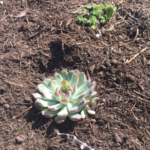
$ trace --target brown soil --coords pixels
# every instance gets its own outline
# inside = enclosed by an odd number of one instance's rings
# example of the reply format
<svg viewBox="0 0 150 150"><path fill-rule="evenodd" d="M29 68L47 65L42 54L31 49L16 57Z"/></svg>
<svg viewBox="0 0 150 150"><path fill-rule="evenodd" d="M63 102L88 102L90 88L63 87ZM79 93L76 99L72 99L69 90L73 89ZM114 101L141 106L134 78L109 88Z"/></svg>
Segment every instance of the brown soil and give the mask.
<svg viewBox="0 0 150 150"><path fill-rule="evenodd" d="M71 145L71 139L56 134L58 131L62 133L69 133L75 135L81 140L96 150L150 150L150 48L150 22L150 1L145 2L145 6L140 0L130 0L114 1L118 9L112 20L99 29L103 35L97 39L98 30L94 31L90 27L76 25L73 12L83 5L93 3L100 3L100 0L81 0L83 1L75 0L46 0L3 0L4 4L0 6L0 150L44 150L49 149L72 150L76 150L80 149L80 144L76 142ZM76 123L68 120L64 124L58 125L51 119L47 119L41 116L37 110L33 107L34 101L31 95L34 91L37 84L41 83L44 78L51 76L56 72L60 72L64 68L69 70L72 69L78 69L85 72L91 79L96 81L97 85L96 89L100 98L96 108L96 115ZM145 50L133 59L143 48ZM126 62L132 58L132 62ZM104 0L105 3L111 2Z"/></svg>

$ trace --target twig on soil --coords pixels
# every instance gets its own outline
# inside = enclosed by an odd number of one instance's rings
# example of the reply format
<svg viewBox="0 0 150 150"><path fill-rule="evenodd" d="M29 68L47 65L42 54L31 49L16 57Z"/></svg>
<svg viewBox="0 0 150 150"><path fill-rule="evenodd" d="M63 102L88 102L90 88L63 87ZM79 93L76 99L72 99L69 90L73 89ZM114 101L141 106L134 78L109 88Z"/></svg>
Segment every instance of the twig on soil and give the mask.
<svg viewBox="0 0 150 150"><path fill-rule="evenodd" d="M129 25L130 24L126 21L125 21L123 17L121 17L119 13L115 13L118 15L119 15L119 16L125 23Z"/></svg>
<svg viewBox="0 0 150 150"><path fill-rule="evenodd" d="M124 91L126 94L134 98L136 98L143 101L150 103L150 101L147 100L140 97L138 97L129 93Z"/></svg>
<svg viewBox="0 0 150 150"><path fill-rule="evenodd" d="M134 17L131 15L124 9L124 10L129 16L135 20L136 20L137 23L139 21Z"/></svg>
<svg viewBox="0 0 150 150"><path fill-rule="evenodd" d="M12 82L5 80L4 81L4 82L10 84L10 85L14 85L22 87L24 87L23 84L20 84Z"/></svg>
<svg viewBox="0 0 150 150"><path fill-rule="evenodd" d="M21 114L23 114L27 111L33 107L31 105L30 107L17 116L14 116L13 119L15 119L21 116L23 115Z"/></svg>
<svg viewBox="0 0 150 150"><path fill-rule="evenodd" d="M83 149L86 147L87 147L91 150L95 150L90 147L85 143L84 143L78 139L77 138L76 136L70 134L62 133L56 133L59 135L66 135L68 139L71 137L73 137L72 144L76 141L77 141L81 144L80 148Z"/></svg>
<svg viewBox="0 0 150 150"><path fill-rule="evenodd" d="M139 95L148 99L150 99L148 97L134 90L133 91L133 92Z"/></svg>
<svg viewBox="0 0 150 150"><path fill-rule="evenodd" d="M133 41L134 42L136 40L139 33L139 30L137 26L137 30L136 35Z"/></svg>
<svg viewBox="0 0 150 150"><path fill-rule="evenodd" d="M143 49L138 53L133 56L130 60L125 63L128 64L140 54L146 50L148 49L146 48Z"/></svg>
<svg viewBox="0 0 150 150"><path fill-rule="evenodd" d="M37 87L36 85L35 85L31 82L27 80L27 82L31 84L32 86Z"/></svg>

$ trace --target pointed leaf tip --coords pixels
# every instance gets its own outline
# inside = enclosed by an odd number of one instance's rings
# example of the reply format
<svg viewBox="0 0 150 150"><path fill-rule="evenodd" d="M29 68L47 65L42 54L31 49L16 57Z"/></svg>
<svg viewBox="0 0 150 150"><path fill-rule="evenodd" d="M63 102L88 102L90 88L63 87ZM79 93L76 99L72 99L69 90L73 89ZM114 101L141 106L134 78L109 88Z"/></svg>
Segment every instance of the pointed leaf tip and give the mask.
<svg viewBox="0 0 150 150"><path fill-rule="evenodd" d="M77 114L71 114L70 112L69 117L72 121L78 121L83 118L82 117L80 114L76 113Z"/></svg>
<svg viewBox="0 0 150 150"><path fill-rule="evenodd" d="M87 112L91 115L95 115L97 113L95 111L91 110L87 110Z"/></svg>
<svg viewBox="0 0 150 150"><path fill-rule="evenodd" d="M54 119L57 124L59 124L63 123L66 119L67 118L59 118L57 115Z"/></svg>

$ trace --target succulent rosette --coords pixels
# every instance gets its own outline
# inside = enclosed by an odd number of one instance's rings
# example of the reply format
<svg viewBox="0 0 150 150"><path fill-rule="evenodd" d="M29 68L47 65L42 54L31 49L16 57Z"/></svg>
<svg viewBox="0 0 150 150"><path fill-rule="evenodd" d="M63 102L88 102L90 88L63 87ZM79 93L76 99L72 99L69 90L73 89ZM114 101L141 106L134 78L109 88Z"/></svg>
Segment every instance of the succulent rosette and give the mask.
<svg viewBox="0 0 150 150"><path fill-rule="evenodd" d="M88 80L83 72L80 73L78 70L72 70L68 72L66 70L62 70L60 74L55 72L54 77L52 77L44 79L43 84L38 85L35 93L33 93L33 97L36 99L35 104L36 108L40 110L42 110L41 113L44 117L51 118L55 117L54 120L58 123L62 123L66 120L67 116L73 121L78 121L83 118L88 117L90 113L90 115L95 115L95 111L93 110L96 104L97 100L100 98L96 97L97 93L94 89L96 85L96 82L91 82L91 80Z"/></svg>

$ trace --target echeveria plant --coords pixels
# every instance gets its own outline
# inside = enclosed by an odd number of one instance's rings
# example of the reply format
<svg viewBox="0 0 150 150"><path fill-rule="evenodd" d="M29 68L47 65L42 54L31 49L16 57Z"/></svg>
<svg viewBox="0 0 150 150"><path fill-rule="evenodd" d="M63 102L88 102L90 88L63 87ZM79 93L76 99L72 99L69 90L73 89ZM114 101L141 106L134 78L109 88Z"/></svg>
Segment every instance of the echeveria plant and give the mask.
<svg viewBox="0 0 150 150"><path fill-rule="evenodd" d="M91 109L95 108L96 102L100 98L96 97L97 93L94 90L96 83L97 82L91 82L91 80L87 80L85 75L82 71L81 73L77 70L72 70L69 72L65 71L67 70L62 70L60 74L56 73L55 72L54 77L52 77L44 79L43 84L38 85L35 93L33 93L33 97L36 99L35 104L36 108L40 110L42 110L42 115L48 118L56 117L53 119L58 123L62 123L66 120L67 116L73 121L77 121L83 118L88 117L88 114L93 115L95 115L95 111Z"/></svg>

